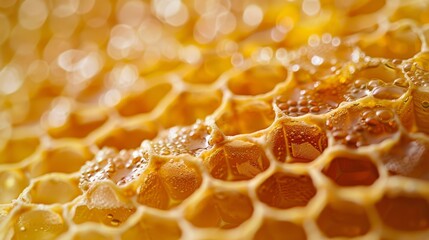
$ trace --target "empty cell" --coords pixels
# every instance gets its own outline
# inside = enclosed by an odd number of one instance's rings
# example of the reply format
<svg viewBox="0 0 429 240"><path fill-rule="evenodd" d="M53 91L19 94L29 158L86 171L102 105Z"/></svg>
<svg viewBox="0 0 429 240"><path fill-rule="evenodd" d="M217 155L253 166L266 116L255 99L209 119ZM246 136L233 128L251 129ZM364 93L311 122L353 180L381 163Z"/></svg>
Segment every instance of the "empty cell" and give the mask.
<svg viewBox="0 0 429 240"><path fill-rule="evenodd" d="M176 126L184 126L193 124L197 120L204 120L207 116L211 114L220 106L223 96L222 92L216 90L212 91L206 90L207 91L184 92L179 95L163 112L159 120L162 125L166 128Z"/></svg>
<svg viewBox="0 0 429 240"><path fill-rule="evenodd" d="M27 176L21 171L17 170L9 170L3 171L5 170L1 171L0 172L0 203L11 203L11 201L17 198L21 193L25 187L29 184L29 180Z"/></svg>
<svg viewBox="0 0 429 240"><path fill-rule="evenodd" d="M13 239L54 239L67 230L67 226L64 220L60 214L56 212L52 211L48 209L28 209L28 210L19 214L15 221L14 226L14 232Z"/></svg>
<svg viewBox="0 0 429 240"><path fill-rule="evenodd" d="M132 239L140 239L145 240L158 239L162 239L171 240L178 239L182 236L182 231L179 227L177 221L174 219L166 218L159 216L147 214L144 214L137 223L122 234L121 239L125 240Z"/></svg>
<svg viewBox="0 0 429 240"><path fill-rule="evenodd" d="M376 203L376 208L379 216L385 225L394 229L404 231L418 231L427 230L429 227L429 204L427 200L421 197L417 196L410 196L402 195L392 196L386 195Z"/></svg>
<svg viewBox="0 0 429 240"><path fill-rule="evenodd" d="M118 103L116 107L119 113L123 116L131 116L144 113L148 113L154 109L158 104L169 92L172 88L170 84L166 83L161 83L163 84L158 84L150 87L141 92L137 92L129 94Z"/></svg>
<svg viewBox="0 0 429 240"><path fill-rule="evenodd" d="M221 114L216 117L216 124L224 134L230 136L255 132L266 128L270 126L274 120L275 115L271 105L265 101L250 99L244 100L231 100L226 107L222 110Z"/></svg>
<svg viewBox="0 0 429 240"><path fill-rule="evenodd" d="M60 178L54 179L56 178L50 178L48 179L43 179L38 181L34 183L30 190L29 196L31 203L49 204L53 204L57 203L62 204L71 201L82 193L78 187L78 182L75 180L68 180Z"/></svg>
<svg viewBox="0 0 429 240"><path fill-rule="evenodd" d="M240 95L256 95L266 93L270 91L278 84L285 81L287 77L287 70L283 66L279 65L259 65L250 68L237 75L232 77L228 82L228 86L231 91L235 94Z"/></svg>
<svg viewBox="0 0 429 240"><path fill-rule="evenodd" d="M331 238L334 237L355 237L364 235L370 231L371 225L365 209L361 206L354 203L341 201L336 201L334 202L329 202L324 208L317 218L317 224L321 231L327 236Z"/></svg>
<svg viewBox="0 0 429 240"><path fill-rule="evenodd" d="M409 58L413 56L421 50L421 41L417 33L413 31L412 27L405 25L400 26L392 26L387 33L381 36L374 40L370 39L362 39L359 41L359 45L366 55L373 57L381 57L395 59L405 59Z"/></svg>
<svg viewBox="0 0 429 240"><path fill-rule="evenodd" d="M198 204L195 204L188 207L185 213L185 218L195 226L202 228L221 228L228 229L237 227L252 216L253 208L250 198L245 194L234 191L212 190L208 190L205 194L203 198L199 200Z"/></svg>
<svg viewBox="0 0 429 240"><path fill-rule="evenodd" d="M255 235L255 240L271 239L274 240L306 240L307 238L305 231L302 226L294 223L293 222L276 220L267 218L265 219Z"/></svg>
<svg viewBox="0 0 429 240"><path fill-rule="evenodd" d="M58 172L63 173L70 173L77 172L85 163L93 158L93 155L87 147L78 143L74 143L67 145L59 146L44 150L38 157L38 161L35 162L30 165L29 169L32 176L39 176L48 173Z"/></svg>

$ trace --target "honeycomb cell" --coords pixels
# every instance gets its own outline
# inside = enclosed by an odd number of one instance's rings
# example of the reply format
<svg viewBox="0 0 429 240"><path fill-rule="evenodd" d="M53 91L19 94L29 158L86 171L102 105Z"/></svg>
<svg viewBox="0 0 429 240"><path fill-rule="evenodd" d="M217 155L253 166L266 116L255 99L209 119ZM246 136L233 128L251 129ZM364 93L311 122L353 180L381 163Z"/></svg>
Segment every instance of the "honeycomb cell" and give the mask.
<svg viewBox="0 0 429 240"><path fill-rule="evenodd" d="M236 95L256 95L266 93L270 91L278 84L285 81L287 77L287 70L283 66L279 65L258 65L253 67L252 67L229 79L228 84L229 89Z"/></svg>
<svg viewBox="0 0 429 240"><path fill-rule="evenodd" d="M170 84L166 83L162 83L150 87L139 93L133 93L128 95L120 101L116 107L119 113L123 116L131 116L144 113L147 113L153 110L172 88Z"/></svg>
<svg viewBox="0 0 429 240"><path fill-rule="evenodd" d="M337 201L335 202L331 202L327 205L325 207L319 215L316 221L318 226L321 230L326 236L331 238L336 237L346 237L350 238L364 235L370 231L371 225L366 212L364 208L354 203L341 201Z"/></svg>
<svg viewBox="0 0 429 240"><path fill-rule="evenodd" d="M45 204L66 203L71 201L82 193L78 187L78 181L69 180L58 178L59 179L51 178L46 179L42 179L34 183L30 190L29 196L31 203Z"/></svg>
<svg viewBox="0 0 429 240"><path fill-rule="evenodd" d="M418 196L410 196L402 195L395 196L385 195L381 200L376 203L376 208L379 216L385 225L394 229L404 231L418 231L425 230L429 228L429 204L426 199Z"/></svg>
<svg viewBox="0 0 429 240"><path fill-rule="evenodd" d="M202 228L221 228L226 229L235 228L250 218L251 218L253 212L253 208L251 200L247 195L236 191L213 190L209 190L205 194L203 198L199 200L198 204L192 205L187 208L185 214L185 218L195 226Z"/></svg>
<svg viewBox="0 0 429 240"><path fill-rule="evenodd" d="M9 139L3 149L0 150L0 163L16 163L21 161L33 154L38 147L40 143L40 138L36 136L27 135L29 136L25 136L17 138L13 138Z"/></svg>
<svg viewBox="0 0 429 240"><path fill-rule="evenodd" d="M164 239L169 240L178 239L182 236L182 232L175 220L162 217L154 215L143 215L140 220L137 224L131 227L123 234L122 233L121 239L127 240L138 239L146 240L157 239ZM162 231L159 230L162 229Z"/></svg>
<svg viewBox="0 0 429 240"><path fill-rule="evenodd" d="M112 238L112 236L108 236L104 235L103 234L93 230L79 230L73 234L73 240L83 240L87 239L98 240L111 240Z"/></svg>
<svg viewBox="0 0 429 240"><path fill-rule="evenodd" d="M136 210L135 206L121 193L117 190L115 190L107 184L100 184L90 189L91 190L86 194L84 202L75 206L73 216L73 221L78 224L86 222L97 222L112 227L117 227L123 224Z"/></svg>
<svg viewBox="0 0 429 240"><path fill-rule="evenodd" d="M343 109L329 116L326 121L326 125L335 141L336 144L342 144L352 148L356 148L373 144L377 144L393 136L398 130L398 125L395 112L388 108L364 108L362 109L353 107L348 109Z"/></svg>
<svg viewBox="0 0 429 240"><path fill-rule="evenodd" d="M151 171L144 177L137 190L137 202L144 205L160 209L169 209L179 204L188 197L196 190L200 187L202 180L199 170L189 162L179 159L156 159L152 158L151 162L155 165L153 170Z"/></svg>
<svg viewBox="0 0 429 240"><path fill-rule="evenodd" d="M209 55L203 59L201 64L196 67L196 68L191 70L182 77L185 82L196 84L212 84L225 72L232 68L231 62L229 58L223 58L215 55L213 56Z"/></svg>
<svg viewBox="0 0 429 240"><path fill-rule="evenodd" d="M0 171L0 203L9 203L13 200L17 198L28 184L29 183L29 179L28 178L22 171L9 169L11 170L6 170Z"/></svg>
<svg viewBox="0 0 429 240"><path fill-rule="evenodd" d="M216 117L216 125L219 127L223 134L230 136L241 134L251 133L260 130L264 129L271 125L274 119L274 112L270 104L264 101L251 99L244 100L231 100L227 106L223 110L222 114ZM248 119L252 119L251 121Z"/></svg>
<svg viewBox="0 0 429 240"><path fill-rule="evenodd" d="M155 124L150 121L145 122L139 122L124 124L122 126L118 126L114 128L104 132L98 135L95 141L96 145L100 148L107 147L114 148L118 150L125 149L129 149L136 148L140 146L143 140L149 139L153 139L157 134L157 128Z"/></svg>
<svg viewBox="0 0 429 240"><path fill-rule="evenodd" d="M279 126L270 132L268 136L268 141L271 145L271 148L277 160L281 162L293 163L294 162L311 162L321 155L328 145L327 137L323 130L316 125L310 125L303 122L285 122L279 124Z"/></svg>
<svg viewBox="0 0 429 240"><path fill-rule="evenodd" d="M364 155L345 154L336 156L330 161L329 165L324 168L322 172L337 184L341 186L350 186L367 185L371 185L378 179L379 175L377 168L370 158Z"/></svg>
<svg viewBox="0 0 429 240"><path fill-rule="evenodd" d="M307 205L310 200L314 197L317 191L313 184L312 180L309 176L303 175L297 175L277 172L263 182L257 189L257 195L260 200L264 203L274 208L287 209L295 207L303 207Z"/></svg>
<svg viewBox="0 0 429 240"><path fill-rule="evenodd" d="M269 166L269 161L265 155L263 148L256 144L251 142L239 140L233 140L222 145L205 154L208 157L203 160L205 166L213 177L219 179L231 181L246 180L251 179L258 174L266 170Z"/></svg>
<svg viewBox="0 0 429 240"><path fill-rule="evenodd" d="M81 138L85 137L90 133L101 126L107 121L108 117L105 109L93 108L71 112L66 119L62 119L63 116L57 116L63 113L52 110L50 114L48 114L48 125L47 130L50 135L55 138Z"/></svg>
<svg viewBox="0 0 429 240"><path fill-rule="evenodd" d="M72 144L53 147L42 152L41 153L38 158L38 161L33 163L30 167L30 172L32 176L39 176L48 173L58 172L65 173L70 173L77 172L84 165L86 161L92 159L93 155L88 148L78 143L70 143Z"/></svg>
<svg viewBox="0 0 429 240"><path fill-rule="evenodd" d="M67 230L68 228L61 215L54 211L47 209L36 209L32 210L28 210L19 214L14 224L14 232L13 239L54 239Z"/></svg>
<svg viewBox="0 0 429 240"><path fill-rule="evenodd" d="M418 35L410 26L404 25L398 25L396 26L392 26L390 30L383 35L373 41L365 39L361 39L358 43L360 47L368 56L375 57L380 57L394 59L405 59L409 58L413 56L421 50L421 46L422 44Z"/></svg>
<svg viewBox="0 0 429 240"><path fill-rule="evenodd" d="M307 239L306 233L302 226L288 221L282 221L271 219L265 219L260 227L256 233L254 239L257 240L269 239L278 240L303 240Z"/></svg>
<svg viewBox="0 0 429 240"><path fill-rule="evenodd" d="M193 124L196 120L200 119L201 120L211 114L220 106L222 99L223 93L219 91L213 90L208 90L204 91L183 92L176 98L174 102L165 109L159 120L162 125L167 128L177 126L184 126Z"/></svg>
<svg viewBox="0 0 429 240"><path fill-rule="evenodd" d="M397 84L398 86L407 87L408 80L405 78L403 73L401 69L401 65L399 65L403 62L397 59L395 61L391 60L384 62L377 61L373 62L369 61L366 66L361 69L357 71L353 74L353 80L361 80L359 87L363 88L363 83L365 83L368 90L372 90L375 87L393 83L399 79L401 79L401 84Z"/></svg>
<svg viewBox="0 0 429 240"><path fill-rule="evenodd" d="M427 140L419 139L414 139L410 137L405 135L394 145L383 153L381 157L385 167L391 175L399 175L414 178L420 179L429 180L429 162L425 160L429 159L429 143Z"/></svg>

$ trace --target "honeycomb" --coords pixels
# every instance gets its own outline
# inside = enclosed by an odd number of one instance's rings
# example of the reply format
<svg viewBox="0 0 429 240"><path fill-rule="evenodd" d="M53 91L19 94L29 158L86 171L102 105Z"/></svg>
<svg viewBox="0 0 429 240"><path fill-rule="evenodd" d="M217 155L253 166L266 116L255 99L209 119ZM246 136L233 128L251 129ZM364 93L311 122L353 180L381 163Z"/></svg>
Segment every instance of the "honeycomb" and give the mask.
<svg viewBox="0 0 429 240"><path fill-rule="evenodd" d="M203 239L429 239L429 0L292 0L288 1L226 0L194 1L181 0L0 0L0 239Z"/></svg>

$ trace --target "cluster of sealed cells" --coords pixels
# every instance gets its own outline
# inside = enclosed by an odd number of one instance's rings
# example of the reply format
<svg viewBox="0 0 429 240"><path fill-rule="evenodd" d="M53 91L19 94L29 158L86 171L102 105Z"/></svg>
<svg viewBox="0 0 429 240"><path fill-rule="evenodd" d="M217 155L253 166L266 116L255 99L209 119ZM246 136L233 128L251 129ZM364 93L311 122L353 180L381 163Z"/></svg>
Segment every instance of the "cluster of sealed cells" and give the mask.
<svg viewBox="0 0 429 240"><path fill-rule="evenodd" d="M429 232L429 6L427 1L332 1L328 0L280 1L206 1L154 0L150 2L135 0L106 1L102 0L1 0L0 8L0 239L295 239L357 238L374 239L428 239Z"/></svg>

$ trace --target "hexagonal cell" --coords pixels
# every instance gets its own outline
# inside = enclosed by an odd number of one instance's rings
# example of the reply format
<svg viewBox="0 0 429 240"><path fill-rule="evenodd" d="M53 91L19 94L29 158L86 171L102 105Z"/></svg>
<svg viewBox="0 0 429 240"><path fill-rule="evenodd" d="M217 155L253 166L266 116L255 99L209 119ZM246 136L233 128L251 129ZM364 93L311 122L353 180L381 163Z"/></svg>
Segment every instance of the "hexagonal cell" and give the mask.
<svg viewBox="0 0 429 240"><path fill-rule="evenodd" d="M19 214L14 224L14 230L13 239L54 239L67 230L68 228L61 215L58 213L49 209L29 209Z"/></svg>
<svg viewBox="0 0 429 240"><path fill-rule="evenodd" d="M210 189L204 195L202 199L200 199L199 203L188 207L185 213L185 218L193 224L194 226L202 228L221 228L226 229L235 228L250 218L253 212L253 207L251 199L245 194L238 192L228 191L224 190Z"/></svg>
<svg viewBox="0 0 429 240"><path fill-rule="evenodd" d="M429 229L429 204L427 200L422 197L418 196L407 196L405 195L401 196L399 195L395 196L385 195L380 201L376 203L376 208L379 215L384 224L388 226L397 230L406 231L418 231L425 230Z"/></svg>
<svg viewBox="0 0 429 240"><path fill-rule="evenodd" d="M109 129L98 135L95 141L96 145L100 148L107 147L114 148L118 150L125 149L131 149L136 148L140 146L143 140L149 139L153 139L158 134L158 129L155 123L150 121L143 122L124 122L121 126L117 126L113 129Z"/></svg>
<svg viewBox="0 0 429 240"><path fill-rule="evenodd" d="M386 1L385 0L382 0L378 1L372 1L358 2L360 3L354 2L347 6L350 6L350 9L347 14L350 16L366 15L367 14L375 13L380 10L386 5Z"/></svg>
<svg viewBox="0 0 429 240"><path fill-rule="evenodd" d="M84 203L75 205L74 208L73 221L78 224L86 222L96 222L113 227L117 227L124 223L136 210L135 206L124 196L119 191L114 189L109 184L100 184L90 189L86 194Z"/></svg>
<svg viewBox="0 0 429 240"><path fill-rule="evenodd" d="M276 128L269 133L268 137L268 141L271 145L272 152L278 161L290 163L297 162L311 162L321 155L328 145L327 137L323 130L316 125L310 125L303 122L280 122Z"/></svg>
<svg viewBox="0 0 429 240"><path fill-rule="evenodd" d="M214 112L220 105L222 100L223 95L221 91L213 90L204 90L206 91L183 92L175 99L173 103L168 106L163 112L159 119L160 123L166 128L177 126L184 126L193 124L197 119L203 119Z"/></svg>
<svg viewBox="0 0 429 240"><path fill-rule="evenodd" d="M225 72L229 70L232 66L230 58L223 58L218 56L214 54L215 55L206 55L202 60L202 64L188 72L182 77L185 82L196 84L209 84L213 83Z"/></svg>
<svg viewBox="0 0 429 240"><path fill-rule="evenodd" d="M9 203L20 195L22 191L29 183L29 181L27 177L22 171L9 169L10 170L6 170L0 171L0 203Z"/></svg>
<svg viewBox="0 0 429 240"><path fill-rule="evenodd" d="M33 154L38 147L40 143L40 138L37 136L28 135L26 136L18 137L9 139L3 149L0 149L0 163L16 163L21 161Z"/></svg>
<svg viewBox="0 0 429 240"><path fill-rule="evenodd" d="M112 238L111 234L105 235L101 233L94 230L88 229L81 229L77 228L76 231L73 232L73 240L85 240L89 239L94 240L111 240Z"/></svg>
<svg viewBox="0 0 429 240"><path fill-rule="evenodd" d="M171 240L180 238L182 234L181 230L177 223L177 220L149 214L143 215L138 223L130 228L122 234L121 238L125 240L126 239L140 239L144 240L161 239L166 239Z"/></svg>
<svg viewBox="0 0 429 240"><path fill-rule="evenodd" d="M223 134L230 136L241 134L251 133L260 130L264 129L270 126L274 119L275 115L271 105L265 101L251 99L239 100L231 99L226 107L220 115L216 117L216 123L218 127L219 127Z"/></svg>
<svg viewBox="0 0 429 240"><path fill-rule="evenodd" d="M422 139L415 139L405 135L403 135L400 140L394 145L387 149L382 153L381 158L386 168L390 174L395 175L399 175L418 179L429 180L429 162L426 160L429 159L429 141Z"/></svg>
<svg viewBox="0 0 429 240"><path fill-rule="evenodd" d="M366 82L366 88L370 90L378 85L382 85L386 84L393 83L398 79L403 79L403 81L406 81L400 64L402 62L397 60L395 61L391 61L382 63L378 62L373 64L370 62L367 66L362 69L355 72L352 76L353 80L359 80L360 85L356 83L357 87L363 88L363 83ZM404 87L398 82L397 84ZM406 84L403 82L399 82L402 83Z"/></svg>
<svg viewBox="0 0 429 240"><path fill-rule="evenodd" d="M128 95L120 101L116 107L119 113L123 116L130 116L143 113L147 113L153 110L158 104L167 94L173 87L168 83L162 83L150 87L141 92L137 93L132 93Z"/></svg>
<svg viewBox="0 0 429 240"><path fill-rule="evenodd" d="M288 221L283 221L271 219L265 219L260 227L256 233L254 237L255 240L262 240L266 239L279 240L306 240L307 238L306 234L302 226Z"/></svg>
<svg viewBox="0 0 429 240"><path fill-rule="evenodd" d="M368 186L373 184L377 180L379 176L378 170L374 163L369 157L364 155L348 154L339 154L330 161L329 165L324 168L322 172L331 179L337 184L341 186L353 186L364 185Z"/></svg>
<svg viewBox="0 0 429 240"><path fill-rule="evenodd" d="M281 65L258 65L253 67L252 67L229 79L228 84L229 89L235 94L240 95L256 95L266 93L272 90L277 84L286 80L287 76L287 70Z"/></svg>
<svg viewBox="0 0 429 240"><path fill-rule="evenodd" d="M87 161L92 159L93 155L87 147L78 143L74 143L66 145L58 146L43 151L39 156L38 161L31 164L29 170L32 176L39 176L48 173L57 172L66 173L70 173L77 172L85 163Z"/></svg>
<svg viewBox="0 0 429 240"><path fill-rule="evenodd" d="M205 166L213 177L219 179L230 181L235 181L252 179L253 177L266 170L270 165L269 161L265 155L263 149L257 144L247 141L237 140L233 140L215 148L209 152L204 153L203 160Z"/></svg>
<svg viewBox="0 0 429 240"><path fill-rule="evenodd" d="M56 116L62 113L57 113L56 110L52 110L47 116L47 131L52 137L57 138L81 138L85 137L90 133L98 128L102 125L107 121L108 117L106 110L102 108L93 107L91 108L86 108L78 110L72 111L62 123L62 116Z"/></svg>
<svg viewBox="0 0 429 240"><path fill-rule="evenodd" d="M306 206L311 199L315 196L316 192L316 188L314 187L312 179L306 175L295 175L287 173L277 172L264 181L257 189L257 193L259 200L268 205L272 207L283 209L287 209L295 207L301 207Z"/></svg>
<svg viewBox="0 0 429 240"><path fill-rule="evenodd" d="M429 9L419 4L406 4L397 9L396 9L395 13L390 16L390 21L394 22L399 20L402 19L411 19L417 22L422 24L429 23Z"/></svg>
<svg viewBox="0 0 429 240"><path fill-rule="evenodd" d="M32 203L45 204L51 204L60 203L60 204L72 201L72 200L82 193L78 187L78 181L71 179L64 179L59 177L57 178L47 178L41 179L34 183L30 190L29 195L30 200Z"/></svg>
<svg viewBox="0 0 429 240"><path fill-rule="evenodd" d="M339 201L331 202L327 204L319 215L316 221L318 226L323 233L329 238L338 237L346 237L350 238L364 235L369 232L371 226L366 211L363 207L351 202Z"/></svg>
<svg viewBox="0 0 429 240"><path fill-rule="evenodd" d="M152 157L151 161L153 165L153 168L148 170L147 175L144 177L137 190L137 202L150 207L161 209L169 209L179 204L188 197L196 190L200 187L202 180L201 174L196 166L194 166L191 162L178 158L176 159Z"/></svg>
<svg viewBox="0 0 429 240"><path fill-rule="evenodd" d="M355 148L379 143L392 137L399 129L398 124L396 120L394 111L386 107L382 108L371 108L351 107L337 112L328 117L326 124L336 143L337 144L343 144L351 148Z"/></svg>
<svg viewBox="0 0 429 240"><path fill-rule="evenodd" d="M369 56L374 57L379 57L395 59L405 59L410 58L420 51L422 44L417 33L415 33L411 27L406 25L398 25L391 27L391 29L376 40L369 40L366 38L361 38L358 44L363 51Z"/></svg>

